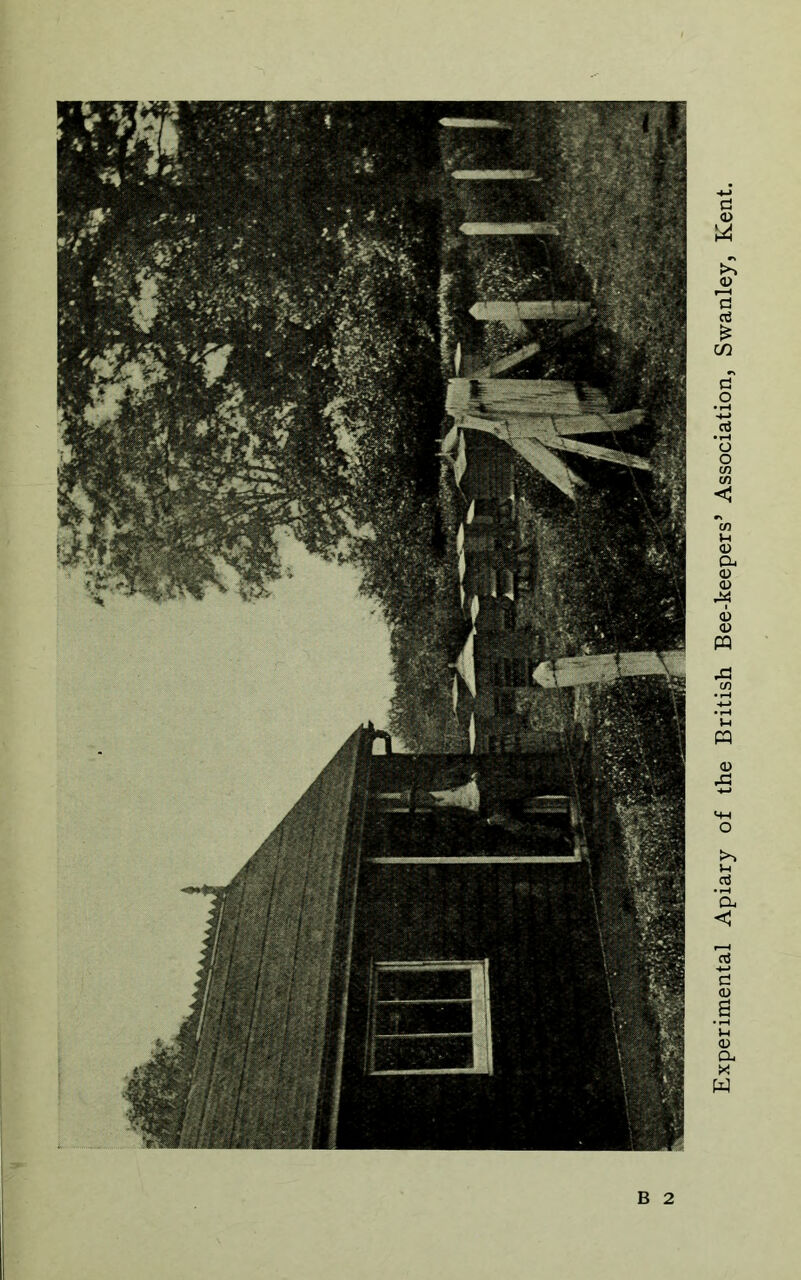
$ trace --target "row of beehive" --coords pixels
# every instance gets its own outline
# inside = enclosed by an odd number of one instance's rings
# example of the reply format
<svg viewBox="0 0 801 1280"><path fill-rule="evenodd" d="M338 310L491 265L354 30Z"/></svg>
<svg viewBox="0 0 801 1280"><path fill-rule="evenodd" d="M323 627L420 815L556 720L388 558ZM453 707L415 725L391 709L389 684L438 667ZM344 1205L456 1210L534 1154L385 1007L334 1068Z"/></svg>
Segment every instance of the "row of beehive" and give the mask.
<svg viewBox="0 0 801 1280"><path fill-rule="evenodd" d="M528 586L531 563L530 549L519 546L513 455L509 449L492 441L464 443L444 440L444 451L455 446L462 463L454 476L469 505L457 534L456 549L460 599L470 630L454 665L453 710L468 732L471 750L480 753L550 749L558 735L552 730L530 730L527 718L532 700L532 671L541 657L539 637L529 628L517 628L519 592Z"/></svg>

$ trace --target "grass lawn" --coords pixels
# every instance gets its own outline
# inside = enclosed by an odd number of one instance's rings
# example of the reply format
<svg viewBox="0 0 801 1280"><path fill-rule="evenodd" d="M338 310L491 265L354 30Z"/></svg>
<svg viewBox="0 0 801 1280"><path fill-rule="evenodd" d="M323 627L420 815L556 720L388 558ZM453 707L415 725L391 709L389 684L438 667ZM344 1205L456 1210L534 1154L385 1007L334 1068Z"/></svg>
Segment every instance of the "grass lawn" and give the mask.
<svg viewBox="0 0 801 1280"><path fill-rule="evenodd" d="M542 180L535 183L452 182L444 188L440 318L443 373L452 377L456 342L474 362L494 358L536 337L542 352L512 376L567 378L602 388L614 411L642 407L645 423L612 444L650 458L652 474L580 458L570 464L589 484L573 504L522 462L518 468L521 532L535 559L534 585L518 616L540 634L548 656L684 646L685 409L685 134L683 108L672 103L478 104L464 113L499 115L514 126L508 135L442 131L443 169L514 167L533 168ZM681 1134L683 1057L684 713L683 682L654 677L587 689L574 699L573 715L590 743L593 777L611 806L640 946L640 963L658 1048L661 1101L670 1138ZM476 299L572 299L590 301L594 321L580 336L560 340L556 324L477 324L467 312ZM560 236L531 239L463 236L457 228L464 221L544 220L558 223Z"/></svg>

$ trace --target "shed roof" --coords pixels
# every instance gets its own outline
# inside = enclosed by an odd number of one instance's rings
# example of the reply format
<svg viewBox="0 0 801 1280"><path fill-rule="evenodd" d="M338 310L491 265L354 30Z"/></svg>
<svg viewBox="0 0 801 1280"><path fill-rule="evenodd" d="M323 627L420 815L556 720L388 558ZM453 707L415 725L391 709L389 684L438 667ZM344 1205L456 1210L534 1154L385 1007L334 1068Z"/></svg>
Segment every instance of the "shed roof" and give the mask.
<svg viewBox="0 0 801 1280"><path fill-rule="evenodd" d="M204 952L199 996L197 1053L180 1139L182 1147L308 1147L324 1145L331 1138L337 1088L339 1031L344 1013L344 972L373 736L370 729L356 730L278 826L220 894Z"/></svg>
<svg viewBox="0 0 801 1280"><path fill-rule="evenodd" d="M470 632L456 660L455 669L464 681L468 689L474 698L476 697L475 643L476 635L475 626Z"/></svg>

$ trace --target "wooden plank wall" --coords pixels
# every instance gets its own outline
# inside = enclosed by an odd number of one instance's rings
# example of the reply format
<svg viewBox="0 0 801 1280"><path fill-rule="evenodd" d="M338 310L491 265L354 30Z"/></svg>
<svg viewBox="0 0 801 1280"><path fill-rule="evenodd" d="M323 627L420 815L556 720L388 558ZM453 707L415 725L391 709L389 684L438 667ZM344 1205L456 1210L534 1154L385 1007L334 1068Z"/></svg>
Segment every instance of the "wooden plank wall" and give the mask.
<svg viewBox="0 0 801 1280"><path fill-rule="evenodd" d="M512 794L522 794L528 789L533 794L568 791L571 781L569 762L564 750L539 751L503 758L488 757L478 760L472 755L439 755L423 754L416 756L397 754L373 757L371 771L371 791L388 792L407 790L413 783L430 790L451 788L465 783L476 769L497 788L504 787Z"/></svg>
<svg viewBox="0 0 801 1280"><path fill-rule="evenodd" d="M629 1143L621 1081L600 948L585 864L568 866L363 867L347 1037L345 1077L337 1145L343 1147L458 1149L625 1149ZM369 974L372 960L488 959L494 1067L493 1075L433 1075L368 1077L364 1070Z"/></svg>

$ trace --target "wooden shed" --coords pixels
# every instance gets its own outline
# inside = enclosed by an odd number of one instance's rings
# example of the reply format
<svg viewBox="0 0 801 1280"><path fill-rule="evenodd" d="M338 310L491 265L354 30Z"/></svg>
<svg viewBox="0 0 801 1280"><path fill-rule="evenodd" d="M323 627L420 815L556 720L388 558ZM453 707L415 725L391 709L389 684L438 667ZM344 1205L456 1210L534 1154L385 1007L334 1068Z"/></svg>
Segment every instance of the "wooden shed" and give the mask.
<svg viewBox="0 0 801 1280"><path fill-rule="evenodd" d="M565 759L553 749L513 756L373 754L374 732L370 726L356 731L273 833L217 898L203 960L196 1013L197 1054L180 1140L185 1147L250 1147L624 1149L631 1143L578 802Z"/></svg>

